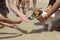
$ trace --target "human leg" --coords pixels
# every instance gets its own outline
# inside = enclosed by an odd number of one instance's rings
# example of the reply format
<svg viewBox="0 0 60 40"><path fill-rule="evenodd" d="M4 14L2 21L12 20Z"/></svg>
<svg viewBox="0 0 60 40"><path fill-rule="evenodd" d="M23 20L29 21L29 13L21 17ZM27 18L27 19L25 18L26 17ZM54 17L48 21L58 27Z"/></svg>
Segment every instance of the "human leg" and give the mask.
<svg viewBox="0 0 60 40"><path fill-rule="evenodd" d="M30 4L30 0L27 0L26 5L26 11L29 11Z"/></svg>
<svg viewBox="0 0 60 40"><path fill-rule="evenodd" d="M16 0L16 5L19 10L21 8L19 8L22 0Z"/></svg>
<svg viewBox="0 0 60 40"><path fill-rule="evenodd" d="M36 4L37 0L33 0L33 8L36 8Z"/></svg>

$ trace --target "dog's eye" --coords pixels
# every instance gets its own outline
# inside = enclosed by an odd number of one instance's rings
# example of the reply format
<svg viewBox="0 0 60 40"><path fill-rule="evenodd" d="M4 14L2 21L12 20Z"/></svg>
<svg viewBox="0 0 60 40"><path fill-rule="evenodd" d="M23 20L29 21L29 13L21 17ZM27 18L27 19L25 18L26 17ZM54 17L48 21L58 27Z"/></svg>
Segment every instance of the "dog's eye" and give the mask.
<svg viewBox="0 0 60 40"><path fill-rule="evenodd" d="M41 13L38 14L41 15Z"/></svg>
<svg viewBox="0 0 60 40"><path fill-rule="evenodd" d="M34 12L33 15L36 15Z"/></svg>

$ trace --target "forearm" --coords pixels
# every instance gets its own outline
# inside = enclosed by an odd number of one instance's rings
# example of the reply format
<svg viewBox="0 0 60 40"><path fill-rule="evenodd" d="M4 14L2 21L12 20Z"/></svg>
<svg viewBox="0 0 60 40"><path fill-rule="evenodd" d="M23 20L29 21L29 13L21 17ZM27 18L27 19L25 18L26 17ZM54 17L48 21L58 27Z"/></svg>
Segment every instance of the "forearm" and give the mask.
<svg viewBox="0 0 60 40"><path fill-rule="evenodd" d="M10 9L14 12L19 16L20 16L20 12L21 13L16 6L16 4L15 6L13 0L9 0L9 3L8 1Z"/></svg>
<svg viewBox="0 0 60 40"><path fill-rule="evenodd" d="M33 8L37 8L36 7L37 0L33 0Z"/></svg>
<svg viewBox="0 0 60 40"><path fill-rule="evenodd" d="M22 20L14 20L7 18L2 17L1 16L0 21L7 23L14 24L18 24L22 22Z"/></svg>
<svg viewBox="0 0 60 40"><path fill-rule="evenodd" d="M56 13L56 11L59 7L60 6L60 2L56 1L55 4L50 8L52 9L48 11L48 16L51 16L55 11Z"/></svg>
<svg viewBox="0 0 60 40"><path fill-rule="evenodd" d="M7 26L11 28L16 28L16 26L3 22L0 21L0 25Z"/></svg>
<svg viewBox="0 0 60 40"><path fill-rule="evenodd" d="M0 21L0 25L9 26L11 26L11 24L5 23Z"/></svg>
<svg viewBox="0 0 60 40"><path fill-rule="evenodd" d="M3 22L13 24L18 24L22 22L22 20L12 20L8 18L5 18Z"/></svg>

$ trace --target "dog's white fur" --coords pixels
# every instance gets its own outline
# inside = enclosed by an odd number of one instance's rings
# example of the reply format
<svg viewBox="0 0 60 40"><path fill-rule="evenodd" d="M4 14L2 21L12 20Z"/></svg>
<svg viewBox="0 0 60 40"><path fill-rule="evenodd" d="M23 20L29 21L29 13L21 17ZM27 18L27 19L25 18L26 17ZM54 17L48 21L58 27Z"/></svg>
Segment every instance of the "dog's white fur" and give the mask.
<svg viewBox="0 0 60 40"><path fill-rule="evenodd" d="M52 22L54 20L54 17L55 17L55 13L51 15L51 18L48 19L47 21L45 21L45 24L48 24L48 31L50 31L51 28L52 27ZM41 14L43 18L44 17L47 16L47 12L44 12ZM51 19L51 18L53 18ZM53 19L53 20L52 19Z"/></svg>
<svg viewBox="0 0 60 40"><path fill-rule="evenodd" d="M44 11L41 15L42 15L42 17L48 16L47 15L48 13ZM55 14L52 14L51 16L52 18L55 17Z"/></svg>

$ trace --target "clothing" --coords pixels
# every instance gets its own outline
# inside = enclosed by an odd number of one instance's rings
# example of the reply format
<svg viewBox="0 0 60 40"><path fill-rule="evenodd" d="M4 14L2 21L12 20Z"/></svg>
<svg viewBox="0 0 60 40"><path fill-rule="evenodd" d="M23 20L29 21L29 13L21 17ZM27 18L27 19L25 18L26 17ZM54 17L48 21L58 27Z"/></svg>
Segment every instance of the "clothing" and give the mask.
<svg viewBox="0 0 60 40"><path fill-rule="evenodd" d="M6 0L0 0L0 14L1 14L5 17L7 17L7 13L9 13L9 11L6 5L6 1L5 3Z"/></svg>
<svg viewBox="0 0 60 40"><path fill-rule="evenodd" d="M0 0L1 3L2 0Z"/></svg>
<svg viewBox="0 0 60 40"><path fill-rule="evenodd" d="M10 12L9 11L7 7L6 6L4 7L0 7L0 14L2 14L5 18L5 15L8 15L6 14Z"/></svg>
<svg viewBox="0 0 60 40"><path fill-rule="evenodd" d="M53 5L56 1L57 0L50 0L48 5Z"/></svg>
<svg viewBox="0 0 60 40"><path fill-rule="evenodd" d="M53 25L57 27L59 27L60 25L60 11L56 11L55 14L56 16L54 18Z"/></svg>
<svg viewBox="0 0 60 40"><path fill-rule="evenodd" d="M0 8L0 13L5 13L5 12L9 13L9 11L7 7L4 7Z"/></svg>
<svg viewBox="0 0 60 40"><path fill-rule="evenodd" d="M54 21L53 24L54 26L59 27L60 25L60 21ZM60 20L60 19L59 18L59 20Z"/></svg>

